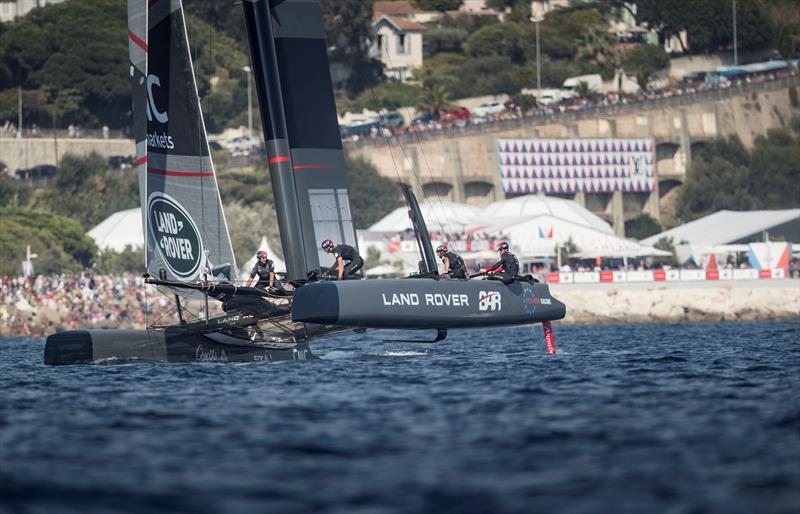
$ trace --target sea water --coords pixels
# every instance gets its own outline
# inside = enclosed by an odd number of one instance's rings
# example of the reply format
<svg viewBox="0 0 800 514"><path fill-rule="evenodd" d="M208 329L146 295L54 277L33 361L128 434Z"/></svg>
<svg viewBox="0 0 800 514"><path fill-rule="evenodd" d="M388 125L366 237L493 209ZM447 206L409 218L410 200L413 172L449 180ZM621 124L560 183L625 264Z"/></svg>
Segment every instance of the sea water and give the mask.
<svg viewBox="0 0 800 514"><path fill-rule="evenodd" d="M43 339L0 338L0 511L56 513L116 512L399 513L800 513L800 321L789 322L670 325L555 326L559 354L547 356L541 330L526 327L454 332L444 342L428 345L385 342L381 338L408 334L373 332L342 337L312 345L321 361L274 364L166 364L121 362L86 366L45 367L42 363Z"/></svg>

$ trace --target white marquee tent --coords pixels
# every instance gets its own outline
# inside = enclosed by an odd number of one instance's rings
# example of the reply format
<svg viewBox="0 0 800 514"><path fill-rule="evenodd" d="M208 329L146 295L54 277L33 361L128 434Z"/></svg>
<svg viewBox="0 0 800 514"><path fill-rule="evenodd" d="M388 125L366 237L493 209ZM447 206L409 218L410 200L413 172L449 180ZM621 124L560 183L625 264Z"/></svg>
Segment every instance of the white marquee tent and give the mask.
<svg viewBox="0 0 800 514"><path fill-rule="evenodd" d="M142 248L144 241L141 210L139 207L117 212L111 215L86 233L95 241L100 250L105 250L110 249L114 251L120 252L124 250L127 245L133 248Z"/></svg>
<svg viewBox="0 0 800 514"><path fill-rule="evenodd" d="M420 199L420 208L430 231L441 231L443 226L445 233L459 232L474 224L480 209L470 205L445 201ZM411 223L408 214L408 208L404 206L396 209L371 226L368 230L376 232L391 232L396 233L411 228Z"/></svg>

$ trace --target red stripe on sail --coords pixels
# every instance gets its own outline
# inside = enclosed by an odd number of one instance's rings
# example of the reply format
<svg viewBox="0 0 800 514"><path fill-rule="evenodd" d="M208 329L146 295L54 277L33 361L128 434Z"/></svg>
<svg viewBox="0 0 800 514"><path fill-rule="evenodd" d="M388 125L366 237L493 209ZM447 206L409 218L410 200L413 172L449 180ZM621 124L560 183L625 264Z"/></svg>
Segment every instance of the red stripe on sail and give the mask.
<svg viewBox="0 0 800 514"><path fill-rule="evenodd" d="M147 171L150 173L168 176L193 177L207 177L215 175L213 172L191 171L163 170L156 168L148 167Z"/></svg>
<svg viewBox="0 0 800 514"><path fill-rule="evenodd" d="M278 156L270 159L269 159L268 163L270 164L274 164L284 162L289 162L289 157L285 156Z"/></svg>
<svg viewBox="0 0 800 514"><path fill-rule="evenodd" d="M146 156L144 156L134 162L134 166L137 167L147 162L148 161L148 157Z"/></svg>
<svg viewBox="0 0 800 514"><path fill-rule="evenodd" d="M132 41L138 46L142 48L145 52L149 52L148 46L143 40L138 37L129 29L128 30L128 35L131 40Z"/></svg>

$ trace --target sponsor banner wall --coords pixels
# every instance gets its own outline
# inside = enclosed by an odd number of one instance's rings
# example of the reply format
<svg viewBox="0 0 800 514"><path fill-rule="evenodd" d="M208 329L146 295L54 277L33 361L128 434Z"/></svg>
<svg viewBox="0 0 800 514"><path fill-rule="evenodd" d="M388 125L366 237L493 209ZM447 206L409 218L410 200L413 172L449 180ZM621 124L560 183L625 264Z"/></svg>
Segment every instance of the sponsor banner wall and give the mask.
<svg viewBox="0 0 800 514"><path fill-rule="evenodd" d="M733 269L733 280L753 280L759 278L759 274L757 269Z"/></svg>
<svg viewBox="0 0 800 514"><path fill-rule="evenodd" d="M503 191L507 193L547 193L554 194L583 192L587 193L634 192L651 192L654 188L654 147L652 139L499 139L497 148Z"/></svg>
<svg viewBox="0 0 800 514"><path fill-rule="evenodd" d="M689 270L658 270L636 271L612 271L561 273L557 272L541 275L540 278L551 284L568 283L584 284L601 283L642 282L712 281L729 280L759 280L782 279L787 278L786 270L782 268L760 270L752 269Z"/></svg>

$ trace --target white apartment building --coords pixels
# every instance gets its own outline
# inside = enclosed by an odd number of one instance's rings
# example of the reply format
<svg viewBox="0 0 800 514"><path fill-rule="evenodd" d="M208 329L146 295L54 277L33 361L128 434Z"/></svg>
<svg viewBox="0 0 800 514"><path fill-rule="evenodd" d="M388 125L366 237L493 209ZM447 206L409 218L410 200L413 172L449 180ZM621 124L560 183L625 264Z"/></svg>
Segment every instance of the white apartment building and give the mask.
<svg viewBox="0 0 800 514"><path fill-rule="evenodd" d="M15 0L11 1L5 0L0 0L0 22L9 22L17 18L25 15L32 10L50 4L60 3L65 0Z"/></svg>
<svg viewBox="0 0 800 514"><path fill-rule="evenodd" d="M422 33L424 26L418 23L404 19L389 16L384 14L377 18L373 23L373 31L375 35L371 51L372 58L380 59L384 66L384 73L392 79L404 82L413 78L412 69L423 65L423 38Z"/></svg>

